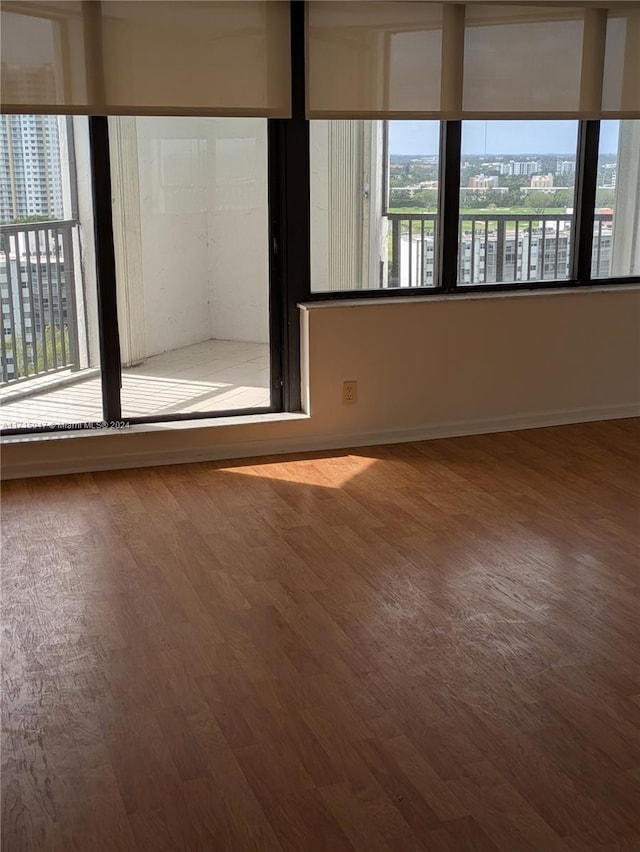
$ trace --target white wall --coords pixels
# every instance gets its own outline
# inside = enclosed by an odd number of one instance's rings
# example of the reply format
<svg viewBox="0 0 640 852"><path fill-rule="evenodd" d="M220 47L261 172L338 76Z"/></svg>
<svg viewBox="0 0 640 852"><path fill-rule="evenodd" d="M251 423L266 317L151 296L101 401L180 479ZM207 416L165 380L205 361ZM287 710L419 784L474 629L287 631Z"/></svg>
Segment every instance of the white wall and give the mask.
<svg viewBox="0 0 640 852"><path fill-rule="evenodd" d="M310 365L311 413L327 421L327 427L339 433L414 431L439 425L456 430L470 423L472 432L483 421L489 425L513 419L531 423L544 416L581 420L583 414L640 404L640 291L601 293L577 293L457 299L366 306L317 309L312 312L310 326ZM341 405L341 382L346 379L358 380L358 402L354 406Z"/></svg>
<svg viewBox="0 0 640 852"><path fill-rule="evenodd" d="M213 338L267 342L269 337L268 176L267 143L267 120L246 119L218 119L210 122L210 180L207 206L210 238L209 249L209 266L212 271L210 283L210 332Z"/></svg>
<svg viewBox="0 0 640 852"><path fill-rule="evenodd" d="M267 121L258 119L227 119L148 117L137 119L140 226L144 299L144 332L148 356L213 338L256 341L268 341L268 238L266 145Z"/></svg>
<svg viewBox="0 0 640 852"><path fill-rule="evenodd" d="M143 283L144 287L146 354L151 355L196 343L210 338L209 309L208 219L206 210L207 166L207 151L206 120L197 118L179 119L156 117L137 119L138 156Z"/></svg>
<svg viewBox="0 0 640 852"><path fill-rule="evenodd" d="M175 428L169 424L106 435L77 435L61 440L34 438L6 442L2 452L5 477L256 454L416 439L640 414L640 289L621 290L545 293L442 300L388 300L383 303L314 305L303 313L303 375L308 375L311 417L291 420L261 416L248 423L229 420L196 428ZM358 402L354 405L342 405L342 381L358 380Z"/></svg>

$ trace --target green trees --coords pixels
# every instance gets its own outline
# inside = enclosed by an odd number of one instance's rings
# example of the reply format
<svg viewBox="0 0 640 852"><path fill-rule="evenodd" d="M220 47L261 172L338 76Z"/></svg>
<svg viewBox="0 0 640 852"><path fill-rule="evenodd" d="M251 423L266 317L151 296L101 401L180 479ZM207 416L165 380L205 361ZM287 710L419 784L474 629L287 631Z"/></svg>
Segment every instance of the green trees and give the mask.
<svg viewBox="0 0 640 852"><path fill-rule="evenodd" d="M40 373L45 371L45 352L46 354L46 369L51 370L56 362L60 366L70 362L70 346L68 326L64 325L62 329L62 336L59 326L55 330L55 347L50 324L46 325L41 335L37 338L35 347L32 342L26 342L26 363L22 337L16 335L14 353L10 338L6 338L7 361L14 355L15 378L21 378Z"/></svg>
<svg viewBox="0 0 640 852"><path fill-rule="evenodd" d="M525 195L521 202L523 206L538 214L543 214L551 211L573 206L573 193L572 189L567 189L550 193L534 191Z"/></svg>
<svg viewBox="0 0 640 852"><path fill-rule="evenodd" d="M437 208L438 194L437 190L426 189L417 191L412 193L401 188L393 188L390 194L389 207L390 211L409 208L413 209L417 212L435 212Z"/></svg>
<svg viewBox="0 0 640 852"><path fill-rule="evenodd" d="M611 188L598 188L596 196L596 208L613 208L615 205L615 189Z"/></svg>
<svg viewBox="0 0 640 852"><path fill-rule="evenodd" d="M543 215L548 208L557 206L554 199L554 194L534 191L525 195L525 196L522 200L523 205L532 210L532 212Z"/></svg>

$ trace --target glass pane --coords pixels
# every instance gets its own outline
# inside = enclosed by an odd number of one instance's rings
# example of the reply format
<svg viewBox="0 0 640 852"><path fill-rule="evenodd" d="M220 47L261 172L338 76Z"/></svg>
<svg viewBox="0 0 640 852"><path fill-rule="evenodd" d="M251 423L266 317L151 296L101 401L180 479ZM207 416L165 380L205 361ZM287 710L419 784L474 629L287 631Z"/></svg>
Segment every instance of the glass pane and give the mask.
<svg viewBox="0 0 640 852"><path fill-rule="evenodd" d="M263 119L135 117L109 119L111 150L119 325L122 366L122 417L130 418L262 408L270 406L267 121Z"/></svg>
<svg viewBox="0 0 640 852"><path fill-rule="evenodd" d="M318 121L310 122L311 152L311 288L313 292L387 289L399 287L435 287L435 237L438 200L439 148L439 123L435 121Z"/></svg>
<svg viewBox="0 0 640 852"><path fill-rule="evenodd" d="M607 277L624 277L640 274L640 120L601 121L592 264L592 276L596 278Z"/></svg>
<svg viewBox="0 0 640 852"><path fill-rule="evenodd" d="M0 117L0 282L3 328L1 339L0 425L4 428L61 427L102 420L102 394L101 390L89 146L87 118L28 115L7 115Z"/></svg>
<svg viewBox="0 0 640 852"><path fill-rule="evenodd" d="M574 121L464 121L462 127L462 141L458 267L458 284L469 285L565 280L569 278L574 219L575 178L578 122Z"/></svg>

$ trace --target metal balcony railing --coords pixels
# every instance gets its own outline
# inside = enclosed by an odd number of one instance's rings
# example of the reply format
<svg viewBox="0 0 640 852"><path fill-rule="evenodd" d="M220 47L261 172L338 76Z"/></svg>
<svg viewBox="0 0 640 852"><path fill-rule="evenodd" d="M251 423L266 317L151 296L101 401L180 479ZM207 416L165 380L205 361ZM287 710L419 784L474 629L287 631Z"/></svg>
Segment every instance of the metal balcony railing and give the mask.
<svg viewBox="0 0 640 852"><path fill-rule="evenodd" d="M458 281L461 285L544 280L561 280L569 278L573 220L573 214L510 214L490 215L461 215L459 225Z"/></svg>
<svg viewBox="0 0 640 852"><path fill-rule="evenodd" d="M571 252L574 222L573 214L484 214L464 213L459 216L458 245L458 284L464 286L481 284L531 282L546 280L567 280L570 276ZM389 264L388 287L423 287L436 286L436 259L437 218L435 213L388 213L389 228ZM595 215L592 272L594 277L605 277L609 274L613 217L611 213L599 213Z"/></svg>
<svg viewBox="0 0 640 852"><path fill-rule="evenodd" d="M3 331L0 336L2 385L11 384L64 369L79 369L76 294L76 278L74 266L73 235L78 223L74 220L8 225L0 225L0 288Z"/></svg>
<svg viewBox="0 0 640 852"><path fill-rule="evenodd" d="M393 287L403 286L416 287L435 286L435 254L437 219L437 213L418 213L414 214L398 213L387 213L390 226L389 265L388 286Z"/></svg>
<svg viewBox="0 0 640 852"><path fill-rule="evenodd" d="M611 259L613 224L613 213L597 213L594 218L594 232L592 254L592 278L606 277L612 274L611 269Z"/></svg>

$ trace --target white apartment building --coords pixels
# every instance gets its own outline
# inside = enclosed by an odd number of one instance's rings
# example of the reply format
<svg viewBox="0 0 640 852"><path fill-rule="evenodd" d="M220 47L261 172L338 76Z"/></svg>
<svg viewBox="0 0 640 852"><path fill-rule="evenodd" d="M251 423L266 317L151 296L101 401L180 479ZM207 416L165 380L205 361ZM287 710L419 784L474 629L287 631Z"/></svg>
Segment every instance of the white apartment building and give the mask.
<svg viewBox="0 0 640 852"><path fill-rule="evenodd" d="M558 159L556 162L556 170L555 172L556 176L563 176L565 175L570 176L575 174L576 165L575 161L567 160L562 160Z"/></svg>
<svg viewBox="0 0 640 852"><path fill-rule="evenodd" d="M500 174L510 176L530 176L541 171L542 167L541 161L537 160L511 160L508 162L500 164Z"/></svg>
<svg viewBox="0 0 640 852"><path fill-rule="evenodd" d="M34 241L34 234L29 235L28 246L23 233L9 239L4 235L7 244L0 254L0 301L2 313L2 330L4 338L2 349L2 381L10 381L24 375L25 368L30 373L38 372L30 361L45 348L52 354L54 349L58 350L57 358L67 366L75 363L77 344L77 325L74 311L67 298L70 290L75 299L73 270L65 270L62 239L42 231L37 250ZM19 373L19 366L21 358L25 363ZM46 367L52 370L53 362Z"/></svg>
<svg viewBox="0 0 640 852"><path fill-rule="evenodd" d="M560 280L568 277L569 271L571 239L571 223L561 223L559 228L550 225L546 228L539 223L535 227L519 229L518 236L513 228L507 230L501 238L495 223L490 223L489 229L479 228L472 232L463 230L459 252L459 270L458 283L463 285L488 284L503 281L517 281ZM401 244L399 287L434 286L435 264L435 248L432 233L422 239L417 233L409 240L408 234L403 236ZM602 274L606 274L610 258L611 232L610 227L601 234L601 247L599 261ZM499 246L502 242L502 262L499 261Z"/></svg>
<svg viewBox="0 0 640 852"><path fill-rule="evenodd" d="M54 219L62 218L63 212L63 198L58 117L45 115L4 115L0 122L0 220L5 223L32 216Z"/></svg>
<svg viewBox="0 0 640 852"><path fill-rule="evenodd" d="M605 164L602 168L602 177L600 186L603 188L615 188L617 181L617 164Z"/></svg>

